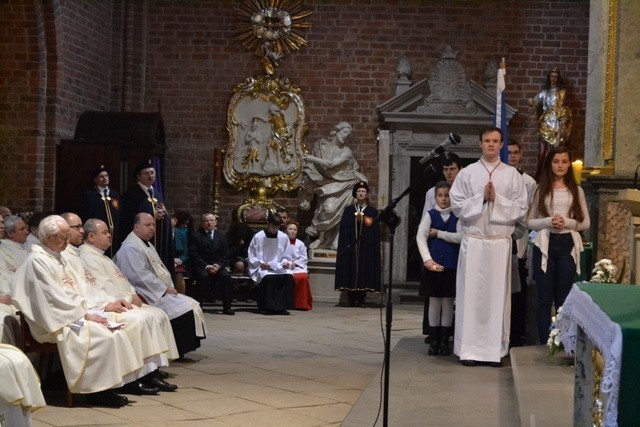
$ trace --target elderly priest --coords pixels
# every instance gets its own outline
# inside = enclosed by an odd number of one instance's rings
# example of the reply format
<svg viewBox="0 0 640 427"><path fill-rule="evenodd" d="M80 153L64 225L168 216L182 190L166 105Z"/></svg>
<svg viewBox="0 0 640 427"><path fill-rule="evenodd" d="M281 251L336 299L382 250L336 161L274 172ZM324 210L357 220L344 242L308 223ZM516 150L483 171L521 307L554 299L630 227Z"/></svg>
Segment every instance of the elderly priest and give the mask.
<svg viewBox="0 0 640 427"><path fill-rule="evenodd" d="M126 333L98 313L89 310L81 288L81 279L62 254L70 238L70 227L62 217L54 215L44 218L39 227L39 237L43 246L34 245L30 255L17 272L13 290L13 301L26 319L34 338L40 342L56 343L69 390L77 394L87 394L87 404L117 407L126 405L129 399L118 395L110 389L122 386L151 372L136 353Z"/></svg>

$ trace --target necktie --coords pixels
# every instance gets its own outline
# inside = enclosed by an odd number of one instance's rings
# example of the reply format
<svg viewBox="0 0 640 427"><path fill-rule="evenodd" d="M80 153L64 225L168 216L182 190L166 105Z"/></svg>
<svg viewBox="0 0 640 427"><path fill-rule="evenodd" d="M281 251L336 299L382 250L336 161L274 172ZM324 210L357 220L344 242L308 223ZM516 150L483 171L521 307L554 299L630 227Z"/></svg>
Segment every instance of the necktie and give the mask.
<svg viewBox="0 0 640 427"><path fill-rule="evenodd" d="M209 237L212 242L214 238L214 232L212 231L209 232Z"/></svg>
<svg viewBox="0 0 640 427"><path fill-rule="evenodd" d="M148 193L151 199L152 198L153 200L154 195L153 188L151 187L148 188Z"/></svg>
<svg viewBox="0 0 640 427"><path fill-rule="evenodd" d="M103 194L104 198L107 198L108 196L108 191L106 188L103 190Z"/></svg>

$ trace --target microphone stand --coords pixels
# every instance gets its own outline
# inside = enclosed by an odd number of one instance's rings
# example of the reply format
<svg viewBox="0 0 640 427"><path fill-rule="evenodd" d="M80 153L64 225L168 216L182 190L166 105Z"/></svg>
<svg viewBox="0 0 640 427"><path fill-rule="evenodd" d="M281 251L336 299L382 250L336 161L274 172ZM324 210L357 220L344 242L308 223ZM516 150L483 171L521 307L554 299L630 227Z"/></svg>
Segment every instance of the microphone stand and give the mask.
<svg viewBox="0 0 640 427"><path fill-rule="evenodd" d="M386 311L386 315L385 319L386 323L385 333L384 362L383 397L383 426L388 427L389 403L390 373L391 333L393 313L392 293L393 289L393 272L394 244L395 230L400 223L400 219L394 210L398 203L429 175L436 172L432 162L430 162L420 177L406 188L397 198L393 199L390 203L381 213L378 217L381 221L385 223L389 229L389 238L390 242L389 253L389 266L387 296ZM438 158L443 153L437 152Z"/></svg>
<svg viewBox="0 0 640 427"><path fill-rule="evenodd" d="M383 209L374 221L372 229L381 222L385 223L389 230L389 239L390 243L389 258L389 269L385 320L386 324L385 331L384 357L383 404L383 426L388 427L389 392L390 384L389 378L390 374L390 352L391 332L393 313L392 293L393 287L393 266L394 242L395 230L400 223L400 218L394 210L398 203L429 175L436 172L432 162L429 162L422 175L405 189L398 197L392 200L388 206ZM368 231L366 229L362 234L355 239L352 243L344 248L338 256L348 252L351 248L355 246ZM439 158L443 155L446 157L444 150L434 152L434 158ZM429 161L433 159L426 159Z"/></svg>

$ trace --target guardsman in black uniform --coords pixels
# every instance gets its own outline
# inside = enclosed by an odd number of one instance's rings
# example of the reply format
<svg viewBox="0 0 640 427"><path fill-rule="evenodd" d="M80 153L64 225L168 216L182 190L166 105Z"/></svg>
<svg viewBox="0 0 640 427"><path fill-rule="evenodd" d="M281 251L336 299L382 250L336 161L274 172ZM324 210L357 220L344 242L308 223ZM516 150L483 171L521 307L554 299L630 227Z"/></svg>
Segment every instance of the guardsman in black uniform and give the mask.
<svg viewBox="0 0 640 427"><path fill-rule="evenodd" d="M120 246L119 231L121 200L121 196L115 191L109 188L109 175L103 163L93 170L91 175L94 185L93 189L86 191L83 198L83 214L82 218L85 220L93 218L100 219L106 223L112 236L112 244L105 254L111 257L115 254Z"/></svg>
<svg viewBox="0 0 640 427"><path fill-rule="evenodd" d="M154 217L156 221L156 232L152 242L166 267L173 274L175 266L171 219L158 191L154 186L156 178L156 172L151 159L148 159L136 166L135 171L137 182L124 193L122 198L121 239L124 240L133 228L135 215L142 212L147 213Z"/></svg>

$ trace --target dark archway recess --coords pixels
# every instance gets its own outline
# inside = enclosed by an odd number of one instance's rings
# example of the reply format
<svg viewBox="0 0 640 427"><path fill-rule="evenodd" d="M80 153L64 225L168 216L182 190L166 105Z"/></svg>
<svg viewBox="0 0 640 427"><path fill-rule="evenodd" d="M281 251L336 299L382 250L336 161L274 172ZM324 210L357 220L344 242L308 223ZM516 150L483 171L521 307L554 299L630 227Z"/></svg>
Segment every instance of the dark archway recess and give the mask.
<svg viewBox="0 0 640 427"><path fill-rule="evenodd" d="M136 165L148 158L160 159L159 177L164 178L164 155L166 147L164 124L160 113L87 111L81 115L76 126L74 139L62 139L56 149L56 180L55 209L57 213L68 211L80 213L82 209L82 197L84 192L93 186L90 172L103 163L109 172L112 188L122 194L134 182L133 171ZM161 182L163 189L165 182Z"/></svg>

